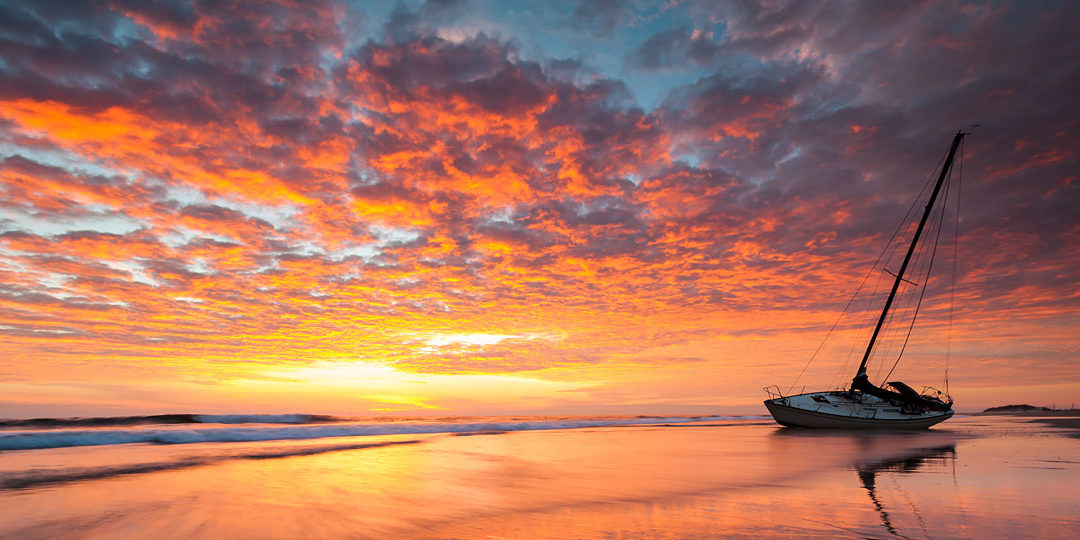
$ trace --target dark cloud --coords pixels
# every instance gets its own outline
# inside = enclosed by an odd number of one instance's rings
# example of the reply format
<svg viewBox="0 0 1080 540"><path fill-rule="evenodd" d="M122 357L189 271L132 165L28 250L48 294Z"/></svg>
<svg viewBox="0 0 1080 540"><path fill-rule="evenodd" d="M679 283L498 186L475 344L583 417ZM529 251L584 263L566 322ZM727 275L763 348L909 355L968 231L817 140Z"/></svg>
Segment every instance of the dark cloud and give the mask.
<svg viewBox="0 0 1080 540"><path fill-rule="evenodd" d="M667 29L656 33L645 41L630 55L629 60L632 66L649 70L659 70L667 68L681 68L689 64L706 65L712 62L720 50L720 46L714 41L711 32L691 31L684 27Z"/></svg>
<svg viewBox="0 0 1080 540"><path fill-rule="evenodd" d="M404 42L434 34L438 27L452 22L464 13L468 7L468 0L424 0L415 11L410 11L402 2L397 4L384 28L388 40L395 42Z"/></svg>
<svg viewBox="0 0 1080 540"><path fill-rule="evenodd" d="M273 225L261 219L250 217L238 211L220 206L214 205L189 205L181 208L180 215L210 222L218 222L237 227L250 225L267 232L273 229Z"/></svg>
<svg viewBox="0 0 1080 540"><path fill-rule="evenodd" d="M545 96L544 90L540 85L543 81L543 76L536 65L525 65L514 68L504 68L491 76L467 82L453 89L455 93L485 109L504 115L519 114L542 103ZM526 74L522 72L523 68L531 73Z"/></svg>
<svg viewBox="0 0 1080 540"><path fill-rule="evenodd" d="M626 21L633 14L625 0L581 0L573 13L573 20L576 27L599 36L609 36L615 28Z"/></svg>

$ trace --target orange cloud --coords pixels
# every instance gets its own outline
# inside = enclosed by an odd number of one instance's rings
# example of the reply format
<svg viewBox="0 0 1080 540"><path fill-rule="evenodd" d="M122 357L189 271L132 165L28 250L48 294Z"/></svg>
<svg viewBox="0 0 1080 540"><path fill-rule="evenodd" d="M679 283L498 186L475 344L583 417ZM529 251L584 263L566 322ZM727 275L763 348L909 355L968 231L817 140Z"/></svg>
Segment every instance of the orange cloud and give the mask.
<svg viewBox="0 0 1080 540"><path fill-rule="evenodd" d="M787 33L757 34L755 23L732 14L730 42L694 52L693 74L628 57L627 73L595 72L571 60L529 59L514 44L480 34L443 39L422 24L391 21L361 38L352 35L353 15L339 3L265 2L170 14L142 6L101 6L98 14L131 34L83 28L95 46L76 51L63 35L10 41L0 111L0 313L1 353L20 360L2 374L21 381L174 378L281 389L290 375L333 387L333 377L381 365L401 387L369 389L362 400L390 408L448 406L452 381L491 382L540 393L528 401L552 408L615 398L631 403L754 402L761 378L797 369L846 302L910 202L938 149L933 145L943 106L887 99L898 84L877 50L858 63L813 36L797 59L780 47ZM1012 377L1018 374L995 356L1009 320L1041 337L1010 355L1031 364L1042 353L1071 381L1069 326L1076 320L1076 255L1074 125L1049 129L1017 125L971 142L964 202L956 312L944 310L941 278L933 278L913 352L931 356L952 316L958 361ZM941 86L939 99L995 105L985 110L1043 110L1029 105L1055 102L986 78L970 84ZM755 58L730 70L707 67L732 55ZM654 39L655 58L680 58L662 47L689 45ZM837 333L857 342L860 321L839 324ZM828 371L840 372L847 353L841 350L825 360ZM427 396L413 376L445 385ZM646 107L634 100L650 92L665 97ZM974 55L978 48L956 47L940 54ZM682 373L651 387L658 371ZM856 66L873 72L857 79L844 71ZM705 388L705 375L731 385ZM1002 100L1021 100L1029 106L1002 107ZM856 318L872 317L871 307L860 306Z"/></svg>

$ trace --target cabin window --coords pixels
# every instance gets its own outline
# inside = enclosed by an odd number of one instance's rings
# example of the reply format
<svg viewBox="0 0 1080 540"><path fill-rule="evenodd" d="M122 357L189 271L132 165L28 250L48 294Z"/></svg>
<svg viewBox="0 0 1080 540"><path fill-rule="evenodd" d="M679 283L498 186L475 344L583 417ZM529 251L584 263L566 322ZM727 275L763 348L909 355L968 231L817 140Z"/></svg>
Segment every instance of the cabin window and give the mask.
<svg viewBox="0 0 1080 540"><path fill-rule="evenodd" d="M828 399L824 396L820 395L816 395L811 398L815 401L822 403L830 403Z"/></svg>

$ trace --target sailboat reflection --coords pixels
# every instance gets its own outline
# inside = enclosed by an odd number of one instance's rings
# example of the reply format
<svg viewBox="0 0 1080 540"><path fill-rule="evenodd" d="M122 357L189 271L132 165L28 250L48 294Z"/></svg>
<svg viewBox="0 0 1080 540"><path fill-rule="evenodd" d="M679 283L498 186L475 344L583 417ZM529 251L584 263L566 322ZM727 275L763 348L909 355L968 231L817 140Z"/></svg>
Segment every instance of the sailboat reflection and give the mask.
<svg viewBox="0 0 1080 540"><path fill-rule="evenodd" d="M943 466L947 463L955 463L955 444L950 444L931 448L922 449L918 454L906 457L882 461L859 464L856 469L863 487L867 492L876 510L880 514L882 525L890 534L902 538L910 538L898 532L890 516L879 498L876 483L878 475L891 473L902 474L910 474L927 464ZM916 505L908 498L914 515L921 525L925 528L922 518Z"/></svg>

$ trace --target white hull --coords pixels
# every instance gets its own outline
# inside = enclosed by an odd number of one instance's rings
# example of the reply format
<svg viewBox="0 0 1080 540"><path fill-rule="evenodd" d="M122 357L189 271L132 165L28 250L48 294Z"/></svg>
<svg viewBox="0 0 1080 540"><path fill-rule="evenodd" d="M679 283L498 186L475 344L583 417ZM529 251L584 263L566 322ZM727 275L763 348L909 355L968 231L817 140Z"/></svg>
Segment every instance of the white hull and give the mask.
<svg viewBox="0 0 1080 540"><path fill-rule="evenodd" d="M912 411L868 394L841 392L819 392L769 399L764 402L767 408L777 422L788 427L847 429L926 429L953 416L954 411Z"/></svg>

